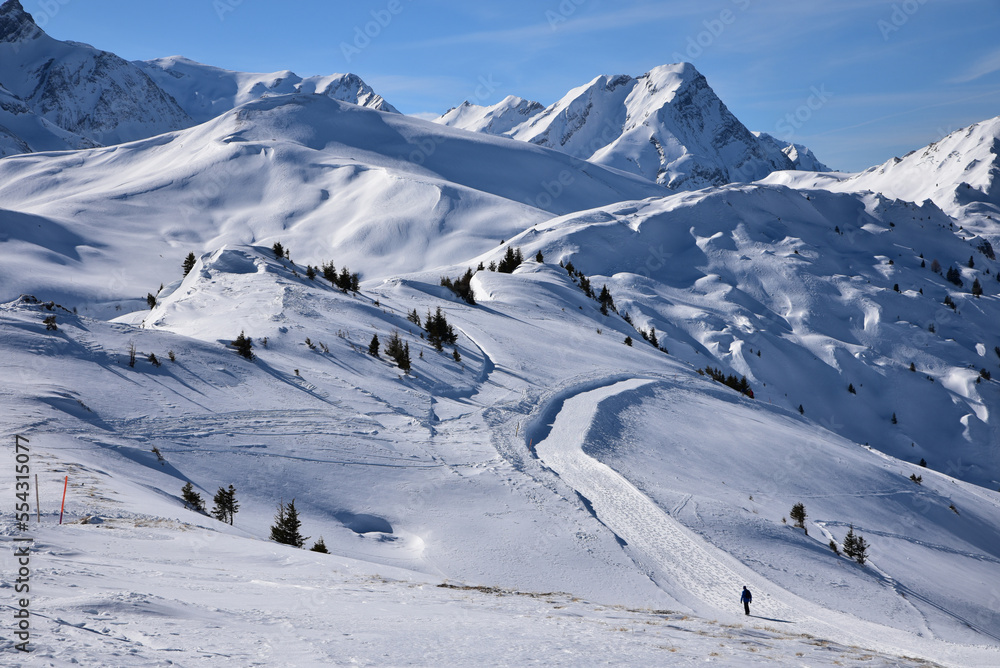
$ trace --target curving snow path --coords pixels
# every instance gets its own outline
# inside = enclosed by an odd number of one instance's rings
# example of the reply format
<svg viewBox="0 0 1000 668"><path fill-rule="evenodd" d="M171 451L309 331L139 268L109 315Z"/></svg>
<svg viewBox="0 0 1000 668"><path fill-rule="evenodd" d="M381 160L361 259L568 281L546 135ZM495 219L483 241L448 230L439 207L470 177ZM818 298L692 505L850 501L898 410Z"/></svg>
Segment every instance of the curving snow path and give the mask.
<svg viewBox="0 0 1000 668"><path fill-rule="evenodd" d="M913 656L960 665L995 665L997 653L989 648L955 645L869 622L821 607L779 587L677 522L615 470L587 455L582 449L604 399L636 390L656 380L635 378L576 394L565 401L548 434L535 448L538 458L587 501L596 517L627 544L633 558L664 592L699 615L723 615L745 620L739 598L743 584L755 593L751 619L794 624L792 629L852 645L860 645L888 653Z"/></svg>

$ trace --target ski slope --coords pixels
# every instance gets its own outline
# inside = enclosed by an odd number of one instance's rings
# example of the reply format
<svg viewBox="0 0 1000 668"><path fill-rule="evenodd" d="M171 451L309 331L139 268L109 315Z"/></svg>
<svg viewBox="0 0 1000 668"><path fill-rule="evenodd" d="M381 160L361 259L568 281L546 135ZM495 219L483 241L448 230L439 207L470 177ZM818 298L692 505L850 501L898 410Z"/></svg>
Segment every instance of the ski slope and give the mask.
<svg viewBox="0 0 1000 668"><path fill-rule="evenodd" d="M934 641L928 642L923 633L908 633L873 623L858 623L857 618L832 613L791 593L694 534L613 469L585 453L585 446L601 420L601 405L609 399L623 396L657 382L646 378L624 380L565 399L548 435L535 446L538 457L583 498L597 519L618 536L639 567L681 604L705 616L711 610L732 620L743 584L755 592L752 616L803 632L852 644L861 644L887 653L917 655L931 660L941 651ZM988 665L997 660L997 651L958 649L955 656L965 665ZM976 630L996 641L1000 639L993 631L981 627ZM966 625L972 621L959 618Z"/></svg>

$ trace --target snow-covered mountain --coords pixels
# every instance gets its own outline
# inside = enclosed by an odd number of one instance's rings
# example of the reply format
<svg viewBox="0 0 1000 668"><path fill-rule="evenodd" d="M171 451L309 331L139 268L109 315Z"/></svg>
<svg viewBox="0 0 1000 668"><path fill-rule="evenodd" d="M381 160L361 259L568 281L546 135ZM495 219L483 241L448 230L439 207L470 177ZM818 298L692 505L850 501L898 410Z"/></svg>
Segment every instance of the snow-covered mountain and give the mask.
<svg viewBox="0 0 1000 668"><path fill-rule="evenodd" d="M248 103L198 127L120 146L56 156L14 156L0 162L0 203L18 212L0 213L9 240L22 250L0 269L0 286L7 300L45 285L44 291L68 305L143 296L134 287L173 271L176 260L164 247L202 253L226 244L282 242L301 250L296 260L316 265L335 257L371 279L450 264L477 254L550 217L618 201L661 195L662 189L645 181L536 146L455 130L398 114L390 114L316 95L301 94L270 97ZM102 268L110 265L121 278L111 290ZM51 233L34 234L35 224Z"/></svg>
<svg viewBox="0 0 1000 668"><path fill-rule="evenodd" d="M0 85L0 157L10 155L40 151L67 150L96 147L95 143L81 136L66 131L44 118L34 113L28 105Z"/></svg>
<svg viewBox="0 0 1000 668"><path fill-rule="evenodd" d="M709 186L757 180L774 171L796 169L796 158L803 167L816 166L796 155L790 159L783 147L775 150L774 141L763 141L747 130L718 97L692 64L683 63L658 67L639 77L603 75L573 90L549 108L513 96L487 108L466 103L437 118L436 123L492 134L500 134L562 151L596 163L634 173L674 190L694 190Z"/></svg>
<svg viewBox="0 0 1000 668"><path fill-rule="evenodd" d="M550 665L701 663L708 657L729 665L1000 665L1000 381L991 377L1000 362L1000 264L991 249L997 126L993 120L946 139L906 170L901 163L857 175L781 172L754 183L712 185L713 174L743 180L809 154L745 131L690 66L660 68L643 77L601 79L546 111L512 97L495 114L468 106L452 111L453 126L478 125L478 134L314 94L333 82L279 82L169 58L151 77L174 77L192 117L239 104L198 125L115 146L0 157L0 433L29 438L31 472L40 474L38 522L0 510L0 570L13 572L13 538L32 536L32 659L55 665L263 664ZM277 506L294 499L307 547L321 538L330 555L268 541ZM180 497L188 482L210 508L215 490L234 484L240 507L232 525L192 510ZM681 190L704 182L700 191L670 193L643 174L604 167L630 158ZM358 289L332 285L318 265L360 274ZM10 474L0 477L0 496L34 499ZM843 554L857 533L869 542L863 565ZM29 119L33 108L11 88L8 114ZM736 603L743 584L755 591L751 618ZM6 635L0 647L4 664L23 660ZM15 470L15 447L0 448L0 469ZM246 358L231 345L241 333L252 343ZM1 33L22 41L23 20ZM790 509L800 502L807 513L798 527ZM619 119L606 139L599 119Z"/></svg>
<svg viewBox="0 0 1000 668"><path fill-rule="evenodd" d="M0 84L22 101L37 115L68 132L97 144L111 144L129 141L187 127L193 123L190 117L139 68L115 55L80 43L55 40L42 31L17 0L7 0L0 8Z"/></svg>
<svg viewBox="0 0 1000 668"><path fill-rule="evenodd" d="M856 174L809 174L781 173L768 177L765 182L786 184L798 187L857 192L868 191L883 193L887 196L915 202L932 201L967 227L971 225L979 233L988 234L995 242L1000 236L1000 228L996 224L1000 219L1000 116L958 130L923 148Z"/></svg>
<svg viewBox="0 0 1000 668"><path fill-rule="evenodd" d="M829 172L834 171L821 162L809 148L804 145L783 141L767 133L754 131L753 134L760 140L764 147L773 154L781 153L791 161L794 169L798 171L817 172Z"/></svg>
<svg viewBox="0 0 1000 668"><path fill-rule="evenodd" d="M482 132L495 135L504 135L543 111L545 107L539 103L511 95L493 105L487 106L476 105L466 101L457 107L451 109L434 121L440 124L476 132Z"/></svg>
<svg viewBox="0 0 1000 668"><path fill-rule="evenodd" d="M288 70L271 73L248 73L231 71L203 64L179 56L134 62L165 91L171 95L196 122L202 123L245 103L265 96L295 93L317 94L395 114L399 112L355 74L338 74L303 78Z"/></svg>
<svg viewBox="0 0 1000 668"><path fill-rule="evenodd" d="M351 73L302 78L289 71L260 74L227 71L177 56L147 61L130 62L85 44L55 40L42 31L18 0L8 0L0 6L0 156L39 151L75 149L133 141L184 128L208 121L246 102L268 95L292 93L316 94L392 113L399 113L359 77Z"/></svg>

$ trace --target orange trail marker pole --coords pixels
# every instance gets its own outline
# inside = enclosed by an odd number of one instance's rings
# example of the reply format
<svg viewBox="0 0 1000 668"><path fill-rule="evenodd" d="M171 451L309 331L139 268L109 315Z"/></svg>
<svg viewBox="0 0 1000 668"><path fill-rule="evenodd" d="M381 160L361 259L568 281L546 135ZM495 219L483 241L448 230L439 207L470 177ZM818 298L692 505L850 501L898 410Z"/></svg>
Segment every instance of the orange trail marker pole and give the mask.
<svg viewBox="0 0 1000 668"><path fill-rule="evenodd" d="M40 524L40 499L39 494L38 475L36 472L35 476L36 490L36 522Z"/></svg>
<svg viewBox="0 0 1000 668"><path fill-rule="evenodd" d="M59 524L62 525L64 507L65 505L66 492L68 487L68 474L65 478L64 486L64 490L61 507Z"/></svg>

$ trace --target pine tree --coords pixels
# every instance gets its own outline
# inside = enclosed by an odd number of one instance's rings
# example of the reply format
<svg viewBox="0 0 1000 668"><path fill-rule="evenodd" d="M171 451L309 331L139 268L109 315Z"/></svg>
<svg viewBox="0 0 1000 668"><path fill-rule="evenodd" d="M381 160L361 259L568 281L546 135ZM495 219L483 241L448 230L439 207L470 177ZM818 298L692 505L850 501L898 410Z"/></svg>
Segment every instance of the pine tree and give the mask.
<svg viewBox="0 0 1000 668"><path fill-rule="evenodd" d="M148 293L146 299L148 307L151 309L155 308L157 301L156 297L152 293Z"/></svg>
<svg viewBox="0 0 1000 668"><path fill-rule="evenodd" d="M245 336L244 332L241 331L240 335L233 341L232 341L230 345L235 348L240 355L249 360L254 360L255 356L252 350L253 347L252 338Z"/></svg>
<svg viewBox="0 0 1000 668"><path fill-rule="evenodd" d="M183 268L183 275L187 276L194 267L196 262L196 258L194 253L190 252L185 259L182 266Z"/></svg>
<svg viewBox="0 0 1000 668"><path fill-rule="evenodd" d="M215 505L212 510L212 514L218 521L227 522L232 525L234 520L234 516L238 511L240 505L236 502L235 493L235 489L231 483L227 489L220 487L213 499Z"/></svg>
<svg viewBox="0 0 1000 668"><path fill-rule="evenodd" d="M891 419L891 423L895 425L896 424L898 424L897 415L896 417L895 411L892 415Z"/></svg>
<svg viewBox="0 0 1000 668"><path fill-rule="evenodd" d="M442 309L439 306L434 314L428 313L425 319L425 329L427 332L427 339L438 351L442 351L444 343L453 344L457 341L457 337L452 326L447 321Z"/></svg>
<svg viewBox="0 0 1000 668"><path fill-rule="evenodd" d="M983 290L981 284L977 278L975 278L971 290L972 295L975 297L979 297L983 294Z"/></svg>
<svg viewBox="0 0 1000 668"><path fill-rule="evenodd" d="M601 313L604 315L608 315L609 309L613 311L616 310L613 298L605 284L602 288L598 300L601 304Z"/></svg>
<svg viewBox="0 0 1000 668"><path fill-rule="evenodd" d="M853 525L851 525L848 533L843 542L843 551L849 557L855 560L858 564L862 565L866 564L868 544L866 540L860 535L855 535L853 529Z"/></svg>
<svg viewBox="0 0 1000 668"><path fill-rule="evenodd" d="M331 285L335 285L337 280L337 275L334 263L330 262L322 265L322 271L324 279L331 283Z"/></svg>
<svg viewBox="0 0 1000 668"><path fill-rule="evenodd" d="M279 503L278 510L275 516L275 523L271 528L270 539L281 544L292 545L301 549L308 538L302 536L300 530L301 522L298 518L298 513L294 505L294 499L287 504Z"/></svg>
<svg viewBox="0 0 1000 668"><path fill-rule="evenodd" d="M310 280L314 280L317 274L316 270L310 265L307 265L306 273L306 277Z"/></svg>
<svg viewBox="0 0 1000 668"><path fill-rule="evenodd" d="M407 320L415 324L419 327L423 327L421 319L415 308L407 315Z"/></svg>
<svg viewBox="0 0 1000 668"><path fill-rule="evenodd" d="M541 250L539 250L536 255L535 259L537 263L541 263L540 264L544 262L544 258L543 254Z"/></svg>
<svg viewBox="0 0 1000 668"><path fill-rule="evenodd" d="M503 258L497 266L497 271L504 273L512 273L523 261L523 255L520 248L515 249L508 246L505 254Z"/></svg>
<svg viewBox="0 0 1000 668"><path fill-rule="evenodd" d="M404 344L400 338L398 332L394 332L385 347L386 354L395 361L398 366L407 373L411 370L411 365L408 342Z"/></svg>
<svg viewBox="0 0 1000 668"><path fill-rule="evenodd" d="M150 353L147 359L153 366L158 368L162 365L154 353Z"/></svg>
<svg viewBox="0 0 1000 668"><path fill-rule="evenodd" d="M379 351L380 343L377 334L374 334L368 348L368 354L375 357L379 357Z"/></svg>
<svg viewBox="0 0 1000 668"><path fill-rule="evenodd" d="M798 408L798 411L801 413L799 414L804 414L804 408L802 404L800 404Z"/></svg>
<svg viewBox="0 0 1000 668"><path fill-rule="evenodd" d="M192 483L188 482L182 487L182 498L185 503L185 507L189 508L198 512L205 513L204 501L199 493L195 492Z"/></svg>
<svg viewBox="0 0 1000 668"><path fill-rule="evenodd" d="M329 554L329 550L328 550L322 537L322 535L314 544L310 551L318 552L320 553Z"/></svg>
<svg viewBox="0 0 1000 668"><path fill-rule="evenodd" d="M853 385L853 383L849 383L848 390L848 392L852 394L856 394L856 391Z"/></svg>
<svg viewBox="0 0 1000 668"><path fill-rule="evenodd" d="M627 335L624 341L625 345L632 347L633 343L633 341L631 337Z"/></svg>
<svg viewBox="0 0 1000 668"><path fill-rule="evenodd" d="M960 271L954 267L950 267L946 273L946 280L960 287L963 285Z"/></svg>
<svg viewBox="0 0 1000 668"><path fill-rule="evenodd" d="M808 534L805 523L807 516L803 503L796 503L792 508L789 514L792 519L795 520L795 526L805 529L806 534Z"/></svg>
<svg viewBox="0 0 1000 668"><path fill-rule="evenodd" d="M272 251L273 251L277 259L283 259L285 256L285 252L284 248L280 242L275 242L272 247Z"/></svg>
<svg viewBox="0 0 1000 668"><path fill-rule="evenodd" d="M970 255L970 257L967 265L970 269L975 267L974 257Z"/></svg>

